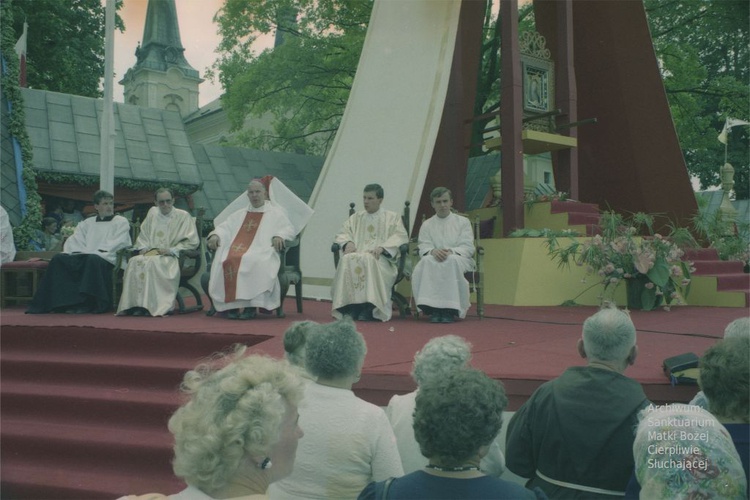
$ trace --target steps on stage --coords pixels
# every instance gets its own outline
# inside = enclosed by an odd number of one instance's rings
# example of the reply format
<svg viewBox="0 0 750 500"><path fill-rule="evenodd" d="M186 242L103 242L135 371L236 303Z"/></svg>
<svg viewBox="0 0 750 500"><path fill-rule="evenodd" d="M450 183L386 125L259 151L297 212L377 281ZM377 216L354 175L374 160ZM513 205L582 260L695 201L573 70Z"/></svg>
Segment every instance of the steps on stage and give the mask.
<svg viewBox="0 0 750 500"><path fill-rule="evenodd" d="M744 264L739 261L723 261L719 259L718 252L712 248L687 250L685 258L692 261L696 270L692 276L691 293L689 303L696 305L727 305L728 300L734 307L750 307L750 274L744 272Z"/></svg>
<svg viewBox="0 0 750 500"><path fill-rule="evenodd" d="M172 438L166 423L180 402L178 388L184 374L202 359L237 342L252 345L269 338L263 335L183 334L175 332L102 329L91 327L44 327L3 325L0 352L2 414L0 418L0 457L2 469L0 496L11 499L114 499L123 495L156 492L168 494L180 491L185 485L171 472Z"/></svg>

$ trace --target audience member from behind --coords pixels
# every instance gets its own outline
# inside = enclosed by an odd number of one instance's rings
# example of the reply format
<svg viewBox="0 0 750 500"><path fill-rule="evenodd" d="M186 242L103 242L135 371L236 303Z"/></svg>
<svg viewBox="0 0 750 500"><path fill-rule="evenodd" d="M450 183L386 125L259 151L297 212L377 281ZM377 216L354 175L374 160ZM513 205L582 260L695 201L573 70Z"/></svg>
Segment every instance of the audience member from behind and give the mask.
<svg viewBox="0 0 750 500"><path fill-rule="evenodd" d="M502 413L508 401L501 383L494 381L478 370L461 368L419 386L414 413L414 433L424 456L428 457L428 463L425 468L408 474L402 477L370 484L360 493L359 499L465 499L484 498L501 499L546 498L540 490L530 491L517 484L485 475L480 468L480 460L485 456L501 429L502 423Z"/></svg>
<svg viewBox="0 0 750 500"><path fill-rule="evenodd" d="M305 431L305 437L301 440L293 473L287 478L273 485L269 491L270 499L354 499L369 482L383 480L391 476L399 476L403 473L392 429L384 412L381 408L357 398L351 390L352 385L359 379L366 352L366 343L351 320L344 319L317 327L315 334L307 338L305 364L317 381L308 385L305 392L305 402L300 407L300 425Z"/></svg>
<svg viewBox="0 0 750 500"><path fill-rule="evenodd" d="M643 412L643 416L637 429L633 449L636 476L642 488L639 498L648 499L706 499L713 498L726 500L747 499L747 480L742 471L742 464L727 430L709 413L701 408L691 405L676 404L650 407Z"/></svg>
<svg viewBox="0 0 750 500"><path fill-rule="evenodd" d="M284 334L283 341L285 353L285 357L293 366L297 368L302 376L308 379L313 379L305 367L306 346L308 337L313 334L315 329L318 327L318 323L311 321L299 321L291 324Z"/></svg>
<svg viewBox="0 0 750 500"><path fill-rule="evenodd" d="M584 321L582 337L577 344L579 354L588 361L587 366L570 367L560 376L540 386L512 418L509 424L506 441L506 464L509 470L529 480L527 487L538 486L551 498L607 498L624 495L633 467L632 447L638 412L647 405L648 401L639 383L625 376L624 370L635 361L637 354L635 327L627 313L614 308L605 308Z"/></svg>
<svg viewBox="0 0 750 500"><path fill-rule="evenodd" d="M237 498L250 499L264 499L269 484L286 476L292 471L298 440L304 435L298 424L297 406L303 394L303 385L301 380L286 362L255 355L243 357L245 346L240 346L233 354L199 366L185 375L181 388L190 399L169 419L169 429L175 438L173 467L176 475L184 479L189 488L167 498L175 500L203 500ZM131 496L128 500L154 500L165 498L160 495L144 495L139 497Z"/></svg>
<svg viewBox="0 0 750 500"><path fill-rule="evenodd" d="M414 357L412 376L418 387L416 391L403 395L394 395L389 402L386 412L394 431L405 475L426 467L428 460L422 453L414 435L413 416L419 387L431 382L443 379L452 372L467 367L471 356L471 345L462 338L454 335L448 335L431 339ZM481 467L482 471L489 475L500 476L504 469L504 458L499 443L493 441L486 456L482 458Z"/></svg>
<svg viewBox="0 0 750 500"><path fill-rule="evenodd" d="M708 349L701 358L699 383L709 402L709 411L725 426L740 456L748 484L750 482L750 339L746 336L729 336Z"/></svg>
<svg viewBox="0 0 750 500"><path fill-rule="evenodd" d="M724 339L734 338L738 337L750 340L750 317L742 317L731 322L724 330ZM696 395L690 402L691 405L696 405L708 410L709 408L709 401L702 389Z"/></svg>

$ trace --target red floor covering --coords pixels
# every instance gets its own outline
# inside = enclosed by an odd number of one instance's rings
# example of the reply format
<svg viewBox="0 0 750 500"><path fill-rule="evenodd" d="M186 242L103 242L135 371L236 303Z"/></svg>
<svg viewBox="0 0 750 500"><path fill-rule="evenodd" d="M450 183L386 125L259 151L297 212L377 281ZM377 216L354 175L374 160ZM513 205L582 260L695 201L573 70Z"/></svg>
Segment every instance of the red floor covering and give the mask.
<svg viewBox="0 0 750 500"><path fill-rule="evenodd" d="M411 391L414 386L409 374L414 353L431 338L447 334L461 335L473 345L473 365L505 383L510 399L510 410L516 409L539 384L560 374L566 367L584 363L575 350L583 321L597 309L590 307L514 307L489 305L483 321L474 316L452 324L432 324L424 317L395 318L387 323L358 323L358 328L366 338L368 349L363 375L355 390L361 397L384 406L392 394ZM293 301L287 302L287 316L263 315L252 321L231 321L220 316L208 317L202 312L161 318L117 317L110 315L67 315L61 314L25 315L23 307L9 307L0 312L0 327L32 328L37 327L86 327L100 335L114 336L111 341L133 342L133 332L139 332L139 338L153 337L153 343L138 341L139 351L145 356L156 355L178 336L225 336L227 345L236 339L253 345L252 350L278 357L283 354L282 341L283 332L291 322L303 320L330 321L330 303L306 300L302 315L293 310ZM686 306L666 311L633 311L631 315L638 331L639 358L626 374L641 382L650 398L656 402L681 401L688 399L697 391L694 386L671 386L662 371L662 360L689 351L699 355L717 339L722 337L725 325L747 312L743 309L695 307ZM146 352L151 344L156 352Z"/></svg>

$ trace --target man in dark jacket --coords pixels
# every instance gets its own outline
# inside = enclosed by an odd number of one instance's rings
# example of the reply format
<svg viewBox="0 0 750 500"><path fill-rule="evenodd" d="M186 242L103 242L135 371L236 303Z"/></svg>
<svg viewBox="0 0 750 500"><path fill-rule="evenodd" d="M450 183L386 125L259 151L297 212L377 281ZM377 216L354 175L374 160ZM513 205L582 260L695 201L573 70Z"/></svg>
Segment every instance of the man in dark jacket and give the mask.
<svg viewBox="0 0 750 500"><path fill-rule="evenodd" d="M508 426L506 446L506 467L518 475L529 479L527 488L540 487L551 498L610 498L623 495L633 469L632 449L638 412L649 403L640 384L624 375L625 369L634 363L637 355L636 330L628 314L615 308L606 308L589 317L583 324L583 334L577 345L579 354L588 361L588 365L568 368L561 376L542 385L514 415Z"/></svg>

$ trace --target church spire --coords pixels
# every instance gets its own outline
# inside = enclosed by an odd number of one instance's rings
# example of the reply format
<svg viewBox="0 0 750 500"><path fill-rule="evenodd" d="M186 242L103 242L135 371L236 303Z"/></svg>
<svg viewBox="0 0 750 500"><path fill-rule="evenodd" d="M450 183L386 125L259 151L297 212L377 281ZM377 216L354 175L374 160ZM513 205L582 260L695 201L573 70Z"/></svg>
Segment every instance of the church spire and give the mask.
<svg viewBox="0 0 750 500"><path fill-rule="evenodd" d="M187 61L184 56L184 48L181 42L175 0L149 0L142 43L135 50L137 61L126 73L120 84L124 86L125 103L146 107L178 111L183 118L198 110L199 85L202 81L198 72Z"/></svg>
<svg viewBox="0 0 750 500"><path fill-rule="evenodd" d="M184 56L184 48L181 42L175 4L175 0L149 0L142 43L140 48L136 50L137 62L134 69L142 67L161 71L165 71L172 67L177 67L187 76L199 78L199 74L187 61Z"/></svg>

